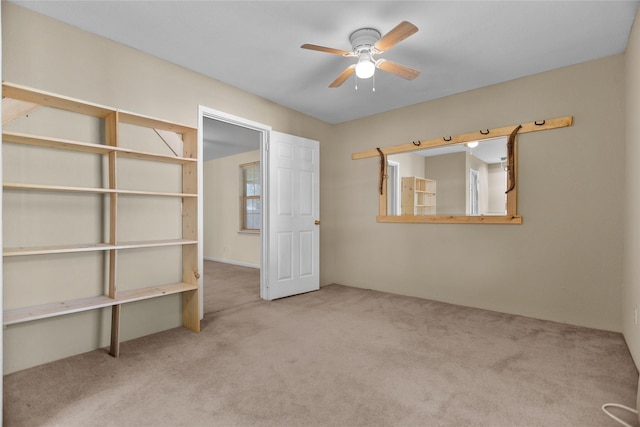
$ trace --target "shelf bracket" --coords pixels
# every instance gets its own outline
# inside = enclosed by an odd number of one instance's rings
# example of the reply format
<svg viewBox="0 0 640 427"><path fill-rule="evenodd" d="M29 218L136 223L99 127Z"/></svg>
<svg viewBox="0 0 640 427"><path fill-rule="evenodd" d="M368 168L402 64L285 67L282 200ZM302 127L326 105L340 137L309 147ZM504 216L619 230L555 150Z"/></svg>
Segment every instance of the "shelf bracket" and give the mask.
<svg viewBox="0 0 640 427"><path fill-rule="evenodd" d="M183 155L183 141L179 134L173 132L160 129L154 129L158 135L172 152L177 156L182 157Z"/></svg>
<svg viewBox="0 0 640 427"><path fill-rule="evenodd" d="M24 101L11 98L2 98L2 126L5 126L14 121L20 118L25 116L41 107L41 105L34 103Z"/></svg>

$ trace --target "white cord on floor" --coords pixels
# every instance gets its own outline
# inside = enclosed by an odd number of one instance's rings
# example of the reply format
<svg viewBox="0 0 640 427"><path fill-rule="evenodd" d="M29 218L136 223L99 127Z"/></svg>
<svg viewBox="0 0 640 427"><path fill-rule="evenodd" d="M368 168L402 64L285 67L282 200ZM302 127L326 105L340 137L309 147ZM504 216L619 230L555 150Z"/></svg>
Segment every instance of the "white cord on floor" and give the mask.
<svg viewBox="0 0 640 427"><path fill-rule="evenodd" d="M627 406L615 403L607 403L602 406L602 410L610 417L618 422L622 425L626 427L634 427L614 415L607 410L607 407L612 406L610 407L615 407L620 408L626 410L635 414L638 414L638 411L632 408L628 407Z"/></svg>

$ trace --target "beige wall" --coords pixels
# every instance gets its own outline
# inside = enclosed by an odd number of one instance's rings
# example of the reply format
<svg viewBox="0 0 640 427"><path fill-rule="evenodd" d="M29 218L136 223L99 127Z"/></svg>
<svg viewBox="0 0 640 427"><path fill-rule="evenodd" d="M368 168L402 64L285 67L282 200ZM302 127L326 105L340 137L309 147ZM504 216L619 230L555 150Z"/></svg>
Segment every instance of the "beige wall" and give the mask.
<svg viewBox="0 0 640 427"><path fill-rule="evenodd" d="M239 202L241 194L239 179L239 165L260 160L260 151L256 150L209 161L204 163L204 258L213 260L251 266L260 267L260 234L239 233L240 227Z"/></svg>
<svg viewBox="0 0 640 427"><path fill-rule="evenodd" d="M464 215L466 212L466 191L468 178L465 179L466 153L462 152L429 157L425 157L425 169L426 177L430 179L436 180L436 213L439 215Z"/></svg>
<svg viewBox="0 0 640 427"><path fill-rule="evenodd" d="M506 199L505 192L507 183L505 170L501 164L497 163L488 165L488 190L489 194L488 203L488 213L494 215L498 213L503 214L506 212Z"/></svg>
<svg viewBox="0 0 640 427"><path fill-rule="evenodd" d="M623 270L622 325L624 335L636 365L640 367L640 328L635 321L636 315L635 310L640 309L640 11L636 17L635 24L631 33L625 57L626 61L625 86L626 99L625 124L626 133L625 137L626 143L624 148L625 160L623 164L625 172L625 188L624 222L625 230L623 244L624 249Z"/></svg>
<svg viewBox="0 0 640 427"><path fill-rule="evenodd" d="M270 125L275 130L325 142L331 127L322 122L219 82L118 44L34 13L10 3L2 2L2 71L4 80L84 100L193 126L197 125L198 104L253 121ZM105 309L7 327L4 336L4 369L5 373L108 345L109 312ZM129 304L123 308L121 338L125 340L181 325L179 296L170 296L144 302ZM131 281L153 281L160 272L155 265L156 255L146 256L133 253L120 263L130 273ZM161 217L147 216L132 205L130 211L146 228L172 231ZM67 282L64 272L57 271L45 278L51 289L64 288ZM80 273L101 261L90 257L84 257ZM71 178L72 171L62 171L59 177L63 181ZM4 284L5 292L15 293L8 278ZM62 263L57 268L72 272L72 266ZM34 232L21 236L30 239L37 237ZM144 232L144 228L129 230L133 233ZM321 277L324 284L329 279ZM330 265L330 259L323 264Z"/></svg>
<svg viewBox="0 0 640 427"><path fill-rule="evenodd" d="M424 161L424 157L415 154L407 153L393 155L388 157L388 160L390 160L398 162L400 166L399 167L400 178L405 177L410 177L415 176L424 178L425 168Z"/></svg>
<svg viewBox="0 0 640 427"><path fill-rule="evenodd" d="M324 156L333 160L323 165L323 175L325 237L330 234L333 281L341 284L398 293L510 313L616 331L621 329L622 223L616 219L622 208L624 131L623 102L624 56L618 55L456 95L336 126L333 141L323 146ZM575 120L573 127L520 135L519 140L519 211L524 217L523 225L398 224L376 223L378 159L351 160L351 153L412 141L418 136L423 139L521 123L572 114Z"/></svg>

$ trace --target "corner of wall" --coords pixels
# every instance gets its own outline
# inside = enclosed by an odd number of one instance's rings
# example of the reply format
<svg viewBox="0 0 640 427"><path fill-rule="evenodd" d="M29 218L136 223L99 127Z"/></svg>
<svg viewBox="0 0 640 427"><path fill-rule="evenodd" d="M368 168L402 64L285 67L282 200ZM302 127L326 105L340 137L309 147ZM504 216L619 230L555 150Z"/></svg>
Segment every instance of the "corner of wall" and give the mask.
<svg viewBox="0 0 640 427"><path fill-rule="evenodd" d="M623 333L636 367L640 366L640 330L637 313L640 308L640 266L637 261L640 256L640 225L637 220L640 215L640 124L637 119L640 114L640 10L636 16L629 39L625 55L625 130L624 197L624 224L623 251L623 282L622 287L623 294L621 310Z"/></svg>

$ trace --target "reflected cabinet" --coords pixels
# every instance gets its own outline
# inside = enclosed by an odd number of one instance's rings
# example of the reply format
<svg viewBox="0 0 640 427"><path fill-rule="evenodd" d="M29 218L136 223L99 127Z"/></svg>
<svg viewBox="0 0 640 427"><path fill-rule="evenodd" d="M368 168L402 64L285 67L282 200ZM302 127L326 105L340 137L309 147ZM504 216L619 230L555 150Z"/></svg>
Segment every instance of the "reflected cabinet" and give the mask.
<svg viewBox="0 0 640 427"><path fill-rule="evenodd" d="M401 205L401 211L402 215L412 215L416 216L431 215L436 215L436 181L434 180L414 176L412 177L402 177Z"/></svg>

